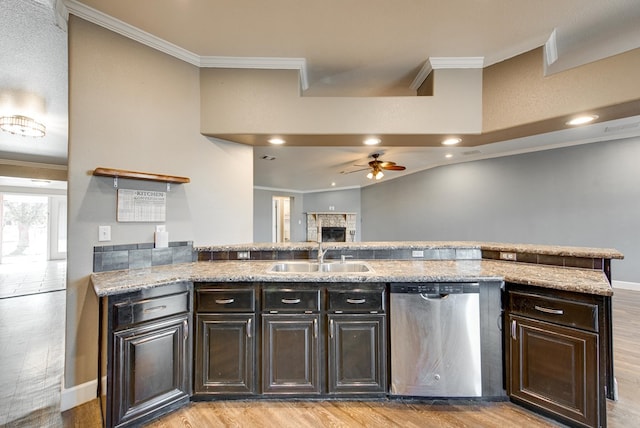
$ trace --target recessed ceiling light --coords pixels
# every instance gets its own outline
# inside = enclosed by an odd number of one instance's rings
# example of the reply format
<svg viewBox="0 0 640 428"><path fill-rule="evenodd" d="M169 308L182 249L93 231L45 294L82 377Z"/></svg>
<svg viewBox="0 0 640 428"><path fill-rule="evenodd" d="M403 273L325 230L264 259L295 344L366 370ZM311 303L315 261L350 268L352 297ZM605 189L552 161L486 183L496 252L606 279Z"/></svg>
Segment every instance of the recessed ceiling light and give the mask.
<svg viewBox="0 0 640 428"><path fill-rule="evenodd" d="M285 140L281 138L273 137L275 138L270 138L268 141L270 144L279 145L285 144Z"/></svg>
<svg viewBox="0 0 640 428"><path fill-rule="evenodd" d="M449 138L443 141L442 144L445 145L454 145L459 143L463 140L461 138L453 137L454 138Z"/></svg>
<svg viewBox="0 0 640 428"><path fill-rule="evenodd" d="M337 183L333 182L332 181L331 186L336 186L336 184Z"/></svg>
<svg viewBox="0 0 640 428"><path fill-rule="evenodd" d="M452 158L453 156L453 154L449 153L445 155L445 158Z"/></svg>
<svg viewBox="0 0 640 428"><path fill-rule="evenodd" d="M372 138L367 138L364 142L365 145L376 145L381 143L381 139L376 137L370 137Z"/></svg>
<svg viewBox="0 0 640 428"><path fill-rule="evenodd" d="M582 115L574 118L565 123L567 124L566 125L574 126L586 124L591 122L597 119L599 115Z"/></svg>

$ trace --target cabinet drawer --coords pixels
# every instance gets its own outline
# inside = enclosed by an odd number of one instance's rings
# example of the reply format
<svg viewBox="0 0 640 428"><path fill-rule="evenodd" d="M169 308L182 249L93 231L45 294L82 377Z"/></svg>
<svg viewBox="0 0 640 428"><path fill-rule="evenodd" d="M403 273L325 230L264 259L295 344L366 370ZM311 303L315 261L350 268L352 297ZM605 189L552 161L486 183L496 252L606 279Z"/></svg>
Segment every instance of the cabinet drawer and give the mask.
<svg viewBox="0 0 640 428"><path fill-rule="evenodd" d="M125 327L128 325L161 318L189 311L189 292L182 293L128 302L118 303L114 305L114 316L115 324L114 329Z"/></svg>
<svg viewBox="0 0 640 428"><path fill-rule="evenodd" d="M320 310L320 289L265 289L263 292L263 310L268 311L289 312L293 311L300 312L315 312Z"/></svg>
<svg viewBox="0 0 640 428"><path fill-rule="evenodd" d="M511 313L546 321L566 326L573 327L596 332L598 331L598 309L597 305L584 302L574 301L519 292L509 292L509 305Z"/></svg>
<svg viewBox="0 0 640 428"><path fill-rule="evenodd" d="M329 290L329 311L338 312L384 312L384 290L359 290Z"/></svg>
<svg viewBox="0 0 640 428"><path fill-rule="evenodd" d="M197 290L196 295L196 312L255 312L255 289L251 288L244 289L205 289Z"/></svg>

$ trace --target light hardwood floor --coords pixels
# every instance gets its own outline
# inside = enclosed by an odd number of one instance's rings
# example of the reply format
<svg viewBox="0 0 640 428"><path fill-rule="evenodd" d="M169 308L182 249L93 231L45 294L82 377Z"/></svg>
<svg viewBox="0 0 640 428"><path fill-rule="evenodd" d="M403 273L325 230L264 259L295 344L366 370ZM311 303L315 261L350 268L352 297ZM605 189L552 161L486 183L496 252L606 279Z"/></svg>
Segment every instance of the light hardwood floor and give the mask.
<svg viewBox="0 0 640 428"><path fill-rule="evenodd" d="M534 414L508 402L422 402L398 400L360 401L334 401L231 400L211 402L196 402L146 425L148 428L243 427L490 427L545 427L562 425ZM637 426L640 419L640 292L617 290L614 297L614 350L616 375L619 385L619 402L608 401L608 426L615 428ZM17 427L60 427L97 428L101 426L101 418L97 399L93 401L60 414L54 406L43 404L37 397L42 395L55 397L55 391L37 386L20 393L14 398L25 414L16 420L0 419L0 426ZM3 318L0 329L4 330L6 325ZM1 396L0 401L4 402L6 396Z"/></svg>

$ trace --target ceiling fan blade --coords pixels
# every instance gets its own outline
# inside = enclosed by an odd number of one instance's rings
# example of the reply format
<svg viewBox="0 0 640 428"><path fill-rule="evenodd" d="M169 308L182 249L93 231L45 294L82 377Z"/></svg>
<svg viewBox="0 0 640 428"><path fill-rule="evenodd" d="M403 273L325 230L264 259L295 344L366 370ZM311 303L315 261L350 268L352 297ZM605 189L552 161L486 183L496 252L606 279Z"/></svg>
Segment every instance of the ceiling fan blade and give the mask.
<svg viewBox="0 0 640 428"><path fill-rule="evenodd" d="M380 167L385 168L389 166L393 166L397 164L395 162L387 161L381 161L380 163L379 161Z"/></svg>
<svg viewBox="0 0 640 428"><path fill-rule="evenodd" d="M406 168L405 166L397 165L394 164L394 165L381 166L381 168L386 170L401 171L405 170Z"/></svg>
<svg viewBox="0 0 640 428"><path fill-rule="evenodd" d="M368 167L365 168L363 168L351 171L341 171L340 173L344 175L354 173L363 171L371 169Z"/></svg>

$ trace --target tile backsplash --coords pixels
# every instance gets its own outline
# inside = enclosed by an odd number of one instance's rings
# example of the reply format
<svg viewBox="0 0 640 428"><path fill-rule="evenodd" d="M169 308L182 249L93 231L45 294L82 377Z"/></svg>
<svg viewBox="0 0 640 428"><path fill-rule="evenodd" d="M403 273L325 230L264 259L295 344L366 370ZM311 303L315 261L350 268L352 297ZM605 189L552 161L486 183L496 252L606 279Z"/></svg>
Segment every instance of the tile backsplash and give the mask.
<svg viewBox="0 0 640 428"><path fill-rule="evenodd" d="M155 266L179 263L186 263L194 261L197 257L197 253L193 252L193 241L178 241L169 243L169 247L161 248L154 248L154 243L145 243L105 246L94 247L93 258L93 272L99 272L126 269L145 268Z"/></svg>

